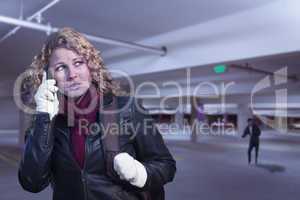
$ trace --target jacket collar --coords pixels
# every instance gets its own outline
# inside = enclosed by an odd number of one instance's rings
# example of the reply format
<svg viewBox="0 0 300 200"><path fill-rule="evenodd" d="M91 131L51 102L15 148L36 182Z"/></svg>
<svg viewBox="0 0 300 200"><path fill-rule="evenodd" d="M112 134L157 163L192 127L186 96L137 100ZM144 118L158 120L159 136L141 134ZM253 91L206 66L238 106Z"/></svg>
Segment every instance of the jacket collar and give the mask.
<svg viewBox="0 0 300 200"><path fill-rule="evenodd" d="M103 95L103 99L102 99L99 101L103 100L103 106L104 108L110 105L113 101L114 96L112 92L108 92L110 93L107 93ZM102 103L101 101L100 104Z"/></svg>
<svg viewBox="0 0 300 200"><path fill-rule="evenodd" d="M70 132L67 125L68 121L67 116L63 114L59 113L59 114L55 116L53 122L55 122L55 127L53 128L59 131L59 132L63 134L69 138L69 136ZM100 97L100 105L103 105L102 109L108 108L111 104L113 101L115 97L112 92L108 92L110 93L105 93L104 95ZM101 116L101 110L100 111L100 113L98 113L97 116L97 120L101 120L102 116ZM98 114L100 115L99 117ZM101 98L102 97L104 98Z"/></svg>

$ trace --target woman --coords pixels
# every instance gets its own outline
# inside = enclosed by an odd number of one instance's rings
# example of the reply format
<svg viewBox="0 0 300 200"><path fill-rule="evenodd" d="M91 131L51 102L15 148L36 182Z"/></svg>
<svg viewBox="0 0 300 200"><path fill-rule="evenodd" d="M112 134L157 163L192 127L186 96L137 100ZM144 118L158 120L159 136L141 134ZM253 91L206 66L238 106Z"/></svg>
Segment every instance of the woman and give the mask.
<svg viewBox="0 0 300 200"><path fill-rule="evenodd" d="M60 200L70 199L75 200L95 200L103 199L107 200L164 199L164 192L163 185L173 180L176 169L176 163L166 147L161 136L153 124L151 118L143 114L131 98L117 95L119 89L113 81L109 73L105 67L99 53L81 34L70 28L63 28L49 37L39 54L35 57L30 69L30 88L37 88L34 97L36 112L33 116L32 125L27 130L25 136L25 149L20 164L18 176L20 183L25 190L36 193L41 191L51 183L53 191L53 200ZM114 129L110 125L114 123L118 125L119 129ZM107 112L116 110L120 112Z"/></svg>

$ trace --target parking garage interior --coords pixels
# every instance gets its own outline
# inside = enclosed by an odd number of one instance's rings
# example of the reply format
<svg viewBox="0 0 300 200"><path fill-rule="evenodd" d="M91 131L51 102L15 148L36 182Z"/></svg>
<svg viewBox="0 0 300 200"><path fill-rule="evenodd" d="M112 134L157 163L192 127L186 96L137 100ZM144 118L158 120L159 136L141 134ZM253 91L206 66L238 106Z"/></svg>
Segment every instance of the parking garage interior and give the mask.
<svg viewBox="0 0 300 200"><path fill-rule="evenodd" d="M24 191L18 182L17 172L24 147L24 137L31 115L25 112L19 105L18 80L27 68L49 34L57 28L72 27L86 35L100 52L105 64L124 91L138 99L146 113L154 119L155 125L175 159L177 163L177 172L174 181L165 185L166 199L250 200L278 200L282 199L299 200L300 166L299 156L300 152L300 36L300 2L293 0L269 0L183 1L177 0L153 1L135 0L131 1L35 0L5 0L0 2L0 111L0 200L17 200L52 199L51 186L36 194ZM247 153L249 138L242 138L249 117L255 121L261 129L259 159L257 164L248 164Z"/></svg>

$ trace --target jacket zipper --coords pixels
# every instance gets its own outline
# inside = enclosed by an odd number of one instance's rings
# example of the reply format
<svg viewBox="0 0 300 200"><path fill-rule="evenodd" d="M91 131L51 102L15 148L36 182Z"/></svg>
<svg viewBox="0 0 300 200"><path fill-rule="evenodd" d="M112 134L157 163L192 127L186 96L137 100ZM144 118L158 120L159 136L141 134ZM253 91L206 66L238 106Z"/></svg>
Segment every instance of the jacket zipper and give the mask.
<svg viewBox="0 0 300 200"><path fill-rule="evenodd" d="M47 148L49 146L50 134L53 134L50 129L51 125L50 123L52 122L50 122L47 126L46 140L45 145Z"/></svg>
<svg viewBox="0 0 300 200"><path fill-rule="evenodd" d="M76 166L80 172L81 174L81 178L83 186L84 194L84 200L88 200L87 188L85 174L86 163L87 151L87 140L88 138L85 139L85 152L84 165L82 169L81 168L74 157L72 150L72 148L70 136L70 129L68 126L67 131L68 129L69 140L68 138L69 142L69 148L71 151L70 150L71 156L71 157Z"/></svg>
<svg viewBox="0 0 300 200"><path fill-rule="evenodd" d="M87 150L88 151L87 145L88 143L88 138L86 135L85 142L85 151L84 164L83 169L81 171L81 175L83 183L84 189L84 197L85 195L84 199L87 200L88 200L87 184L86 182L87 180L85 176L86 160L88 154Z"/></svg>

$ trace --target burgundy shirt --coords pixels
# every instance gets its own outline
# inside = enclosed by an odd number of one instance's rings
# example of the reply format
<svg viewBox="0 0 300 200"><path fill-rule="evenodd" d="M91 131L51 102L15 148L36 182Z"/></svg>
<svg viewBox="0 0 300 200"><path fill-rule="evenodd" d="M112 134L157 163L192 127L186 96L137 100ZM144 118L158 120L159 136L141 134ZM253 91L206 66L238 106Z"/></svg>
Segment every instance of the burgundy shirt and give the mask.
<svg viewBox="0 0 300 200"><path fill-rule="evenodd" d="M99 98L100 100L98 93L95 88L96 87L91 87L84 95L76 99L75 101L71 100L67 100L65 104L64 110L69 111L68 115L74 113L74 119L73 117L74 122L73 127L72 125L70 129L71 133L71 139L72 149L74 157L81 169L84 167L85 153L85 142L86 136L90 133L84 128L80 129L79 124L81 119L83 119L87 120L88 124L88 125L97 121L97 114L99 107ZM93 99L97 99L93 101L97 103L92 106L92 108L91 112L85 113L84 114L77 111L81 108L86 108L90 106ZM75 105L77 109L74 109L73 105ZM86 121L84 123L86 126Z"/></svg>

